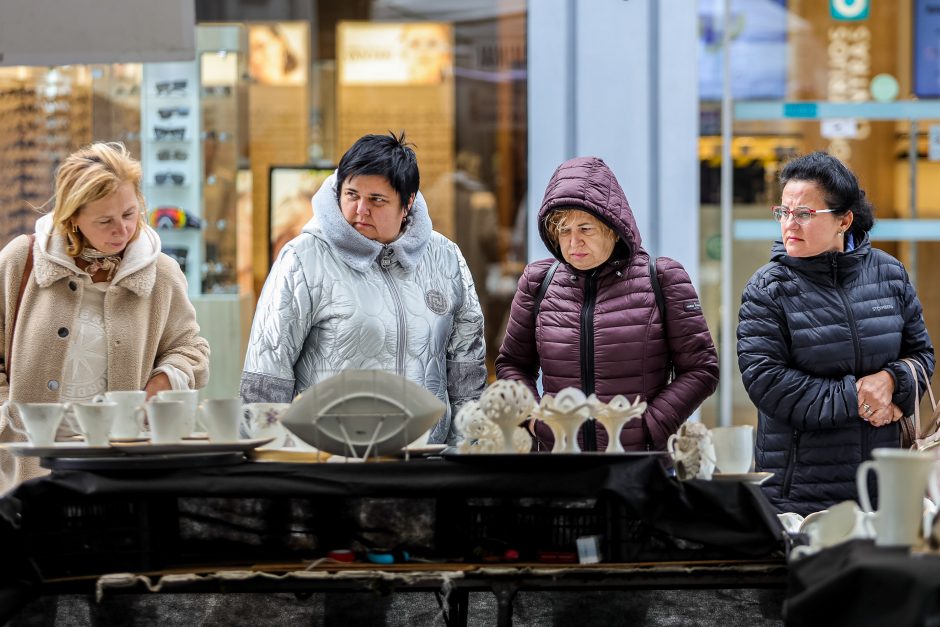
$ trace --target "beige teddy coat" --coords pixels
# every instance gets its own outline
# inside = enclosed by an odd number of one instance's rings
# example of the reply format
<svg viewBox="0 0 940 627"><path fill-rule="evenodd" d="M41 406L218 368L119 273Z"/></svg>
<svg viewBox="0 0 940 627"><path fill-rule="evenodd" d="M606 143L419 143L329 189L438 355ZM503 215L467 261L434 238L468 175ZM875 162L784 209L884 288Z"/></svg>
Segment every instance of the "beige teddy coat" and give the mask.
<svg viewBox="0 0 940 627"><path fill-rule="evenodd" d="M190 389L203 388L208 379L209 344L200 336L194 308L188 297L186 280L178 264L159 250L159 239L149 226L129 245L122 265L136 262L137 269L127 273L119 272L107 290L104 303L105 325L108 342L107 368L108 390L143 390L156 367L164 365L174 366L188 378ZM12 345L11 336L16 299L27 257L29 236L19 236L0 252L0 335L3 339L3 367L0 371L0 401L33 402L57 402L68 344L73 336L69 331L77 317L85 284L74 267L70 268L55 255L54 240L60 235L50 235L48 219L44 233L38 222L33 254L33 269L23 295ZM36 458L14 458L0 449L0 494L25 480L43 473ZM8 421L23 429L15 408L11 403L8 414L0 411L0 443L24 439L10 428ZM12 356L10 378L6 374L7 356Z"/></svg>

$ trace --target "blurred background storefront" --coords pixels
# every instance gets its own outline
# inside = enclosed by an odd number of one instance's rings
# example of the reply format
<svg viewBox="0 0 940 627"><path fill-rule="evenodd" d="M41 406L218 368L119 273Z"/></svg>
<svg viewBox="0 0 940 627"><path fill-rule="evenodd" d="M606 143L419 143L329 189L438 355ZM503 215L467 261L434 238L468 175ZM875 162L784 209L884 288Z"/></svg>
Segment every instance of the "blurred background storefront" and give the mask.
<svg viewBox="0 0 940 627"><path fill-rule="evenodd" d="M69 151L92 140L123 140L144 163L148 204L167 251L184 266L202 326L213 347L210 397L235 394L255 299L279 249L311 218L309 199L351 143L362 134L403 130L414 144L435 228L461 245L485 310L490 361L495 357L518 276L527 261L545 256L533 219L553 167L573 155L597 154L612 166L630 199L648 251L680 259L696 282L716 342L733 351L738 298L749 275L766 262L778 231L768 207L779 199L778 168L793 155L822 148L842 158L858 173L881 218L874 244L901 258L917 281L930 330L940 329L940 291L928 271L940 255L940 189L936 170L940 147L940 0L728 0L696 0L663 3L655 0L439 0L196 0L195 60L114 64L0 66L0 245L31 228L51 193L54 168ZM722 242L722 45L725 23L730 36L733 175L730 242ZM710 398L700 413L706 423L754 421L734 360L724 366L726 404ZM732 271L722 284L722 252L732 254ZM730 338L722 337L722 315L732 321ZM735 296L723 304L722 285Z"/></svg>

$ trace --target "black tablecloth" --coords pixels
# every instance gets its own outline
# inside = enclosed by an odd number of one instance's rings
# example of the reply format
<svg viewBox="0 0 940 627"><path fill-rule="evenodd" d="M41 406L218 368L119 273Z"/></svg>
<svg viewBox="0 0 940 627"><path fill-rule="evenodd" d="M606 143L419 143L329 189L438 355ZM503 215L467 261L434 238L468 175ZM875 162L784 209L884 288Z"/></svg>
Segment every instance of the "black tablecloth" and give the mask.
<svg viewBox="0 0 940 627"><path fill-rule="evenodd" d="M940 624L940 557L933 555L910 555L907 550L877 547L869 540L859 540L838 545L790 564L787 598L784 608L786 623L793 626L816 625L833 627L884 626L896 627Z"/></svg>
<svg viewBox="0 0 940 627"><path fill-rule="evenodd" d="M381 463L333 463L317 464L255 463L215 468L145 470L124 469L104 472L58 471L52 475L25 483L0 500L0 543L4 564L0 580L0 591L32 586L42 581L24 542L31 522L44 507L60 502L136 499L298 497L315 502L339 497L398 498L408 499L539 498L566 499L591 498L611 500L628 516L671 536L720 550L733 557L765 557L781 550L782 530L774 513L757 486L746 483L691 481L681 483L666 474L658 456L612 456L589 454L576 456L544 455L417 460ZM0 594L0 618L4 614Z"/></svg>

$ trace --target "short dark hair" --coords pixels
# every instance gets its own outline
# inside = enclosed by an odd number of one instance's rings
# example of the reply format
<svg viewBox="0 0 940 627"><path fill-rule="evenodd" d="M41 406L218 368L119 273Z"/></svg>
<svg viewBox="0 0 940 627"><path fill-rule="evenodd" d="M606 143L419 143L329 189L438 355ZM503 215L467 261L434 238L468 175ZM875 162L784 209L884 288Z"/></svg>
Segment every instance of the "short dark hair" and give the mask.
<svg viewBox="0 0 940 627"><path fill-rule="evenodd" d="M819 151L795 158L786 164L780 174L781 186L785 186L791 180L814 182L822 188L827 207L834 210L834 215L842 216L850 211L855 215L849 231L853 236L856 242L860 242L863 237L874 226L874 208L859 185L857 177L843 162L828 153Z"/></svg>
<svg viewBox="0 0 940 627"><path fill-rule="evenodd" d="M339 163L337 172L336 189L337 199L341 200L342 183L348 178L361 175L377 175L385 177L398 194L403 207L407 204L408 200L417 193L420 181L416 155L410 144L406 142L404 131L397 137L391 130L388 135L369 134L362 137L344 154Z"/></svg>

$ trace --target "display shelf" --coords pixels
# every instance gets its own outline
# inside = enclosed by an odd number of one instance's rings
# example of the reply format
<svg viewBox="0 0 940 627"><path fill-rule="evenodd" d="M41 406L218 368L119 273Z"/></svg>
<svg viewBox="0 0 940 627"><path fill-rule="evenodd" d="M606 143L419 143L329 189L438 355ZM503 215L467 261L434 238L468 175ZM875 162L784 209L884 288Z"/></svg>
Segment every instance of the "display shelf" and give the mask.
<svg viewBox="0 0 940 627"><path fill-rule="evenodd" d="M200 83L198 67L191 62L144 63L141 93L141 155L144 174L143 186L150 214L160 217L157 231L161 238L163 250L180 263L188 282L190 296L197 296L201 291L201 272L204 256L203 230L194 227L202 224L202 174Z"/></svg>

